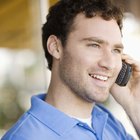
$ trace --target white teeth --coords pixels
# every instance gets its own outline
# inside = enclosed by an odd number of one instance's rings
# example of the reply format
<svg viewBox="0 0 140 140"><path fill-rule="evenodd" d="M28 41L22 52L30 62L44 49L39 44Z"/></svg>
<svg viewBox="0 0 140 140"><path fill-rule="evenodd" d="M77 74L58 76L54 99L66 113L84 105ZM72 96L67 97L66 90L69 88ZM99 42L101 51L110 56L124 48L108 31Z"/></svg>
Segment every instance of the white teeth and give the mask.
<svg viewBox="0 0 140 140"><path fill-rule="evenodd" d="M99 75L91 75L91 77L101 80L105 81L108 80L108 77Z"/></svg>

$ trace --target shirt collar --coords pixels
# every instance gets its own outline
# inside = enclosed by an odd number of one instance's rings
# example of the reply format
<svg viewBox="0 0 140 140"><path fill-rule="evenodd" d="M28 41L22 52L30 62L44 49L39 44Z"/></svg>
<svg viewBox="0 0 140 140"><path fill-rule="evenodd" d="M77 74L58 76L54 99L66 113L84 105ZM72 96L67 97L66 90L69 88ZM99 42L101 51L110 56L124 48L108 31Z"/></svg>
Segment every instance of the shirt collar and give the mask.
<svg viewBox="0 0 140 140"><path fill-rule="evenodd" d="M29 113L30 113L40 121L46 125L48 127L57 133L58 135L62 135L66 133L72 129L77 123L78 125L78 121L77 120L70 117L57 109L51 105L44 101L46 96L46 94L40 94L42 95L34 96L31 98L31 107L29 111Z"/></svg>
<svg viewBox="0 0 140 140"><path fill-rule="evenodd" d="M95 105L92 112L92 126L95 131L98 138L101 139L102 139L102 136L103 132L108 120L108 114L105 110L101 105Z"/></svg>

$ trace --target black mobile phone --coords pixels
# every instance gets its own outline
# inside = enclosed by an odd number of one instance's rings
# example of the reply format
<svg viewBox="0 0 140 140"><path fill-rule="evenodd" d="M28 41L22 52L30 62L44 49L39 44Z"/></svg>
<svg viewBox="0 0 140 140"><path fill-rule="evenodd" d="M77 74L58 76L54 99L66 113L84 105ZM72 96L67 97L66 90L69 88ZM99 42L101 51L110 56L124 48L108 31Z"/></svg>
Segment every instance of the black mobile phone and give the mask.
<svg viewBox="0 0 140 140"><path fill-rule="evenodd" d="M122 68L117 78L115 83L119 85L120 86L126 86L130 78L132 71L132 66L131 68L130 64L128 64L123 61L122 64Z"/></svg>

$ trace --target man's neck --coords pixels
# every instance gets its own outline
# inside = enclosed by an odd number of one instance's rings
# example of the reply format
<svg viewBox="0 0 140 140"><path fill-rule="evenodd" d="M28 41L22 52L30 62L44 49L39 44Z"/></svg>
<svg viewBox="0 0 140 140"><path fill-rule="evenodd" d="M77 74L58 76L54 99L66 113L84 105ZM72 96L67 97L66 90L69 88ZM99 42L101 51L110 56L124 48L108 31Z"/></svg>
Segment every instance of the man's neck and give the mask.
<svg viewBox="0 0 140 140"><path fill-rule="evenodd" d="M48 103L52 105L61 111L70 116L82 118L87 118L91 116L92 108L93 110L94 103L89 103L91 102L86 101L77 95L73 93L68 89L64 87L59 85L55 85L55 89L54 87L51 83L47 94L46 101Z"/></svg>

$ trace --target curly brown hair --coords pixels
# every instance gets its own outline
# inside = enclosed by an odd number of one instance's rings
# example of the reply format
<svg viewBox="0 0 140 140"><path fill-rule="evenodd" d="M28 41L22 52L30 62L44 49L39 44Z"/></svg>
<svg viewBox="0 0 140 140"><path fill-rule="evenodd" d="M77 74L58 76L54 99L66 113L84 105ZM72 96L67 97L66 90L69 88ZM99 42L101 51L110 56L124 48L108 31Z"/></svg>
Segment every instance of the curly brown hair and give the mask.
<svg viewBox="0 0 140 140"><path fill-rule="evenodd" d="M42 29L42 41L46 59L47 59L48 63L48 67L51 71L53 61L52 57L48 51L46 45L48 39L50 35L54 35L58 37L60 40L64 48L68 35L71 31L73 23L75 18L79 13L83 13L87 18L91 18L97 15L101 16L102 18L106 20L115 19L121 31L122 27L122 22L123 14L122 10L118 7L117 7L109 0L59 0L58 2L49 9L49 14L47 15L46 22L43 26Z"/></svg>

